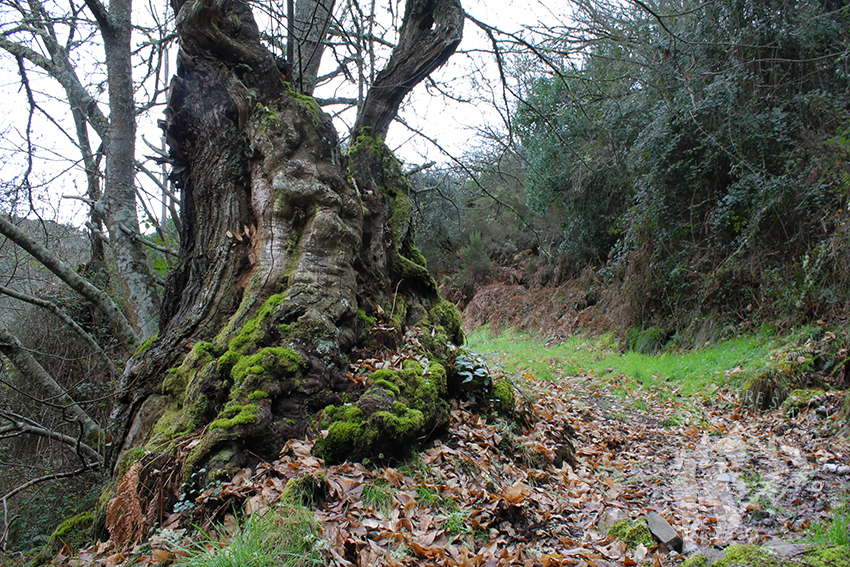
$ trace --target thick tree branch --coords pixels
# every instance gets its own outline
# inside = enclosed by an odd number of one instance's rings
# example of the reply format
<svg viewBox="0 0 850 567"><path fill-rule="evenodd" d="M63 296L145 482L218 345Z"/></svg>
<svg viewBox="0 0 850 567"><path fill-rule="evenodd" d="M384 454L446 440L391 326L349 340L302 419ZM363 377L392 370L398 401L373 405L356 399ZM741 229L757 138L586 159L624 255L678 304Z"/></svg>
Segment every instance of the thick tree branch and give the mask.
<svg viewBox="0 0 850 567"><path fill-rule="evenodd" d="M138 341L136 334L132 327L124 316L108 295L83 278L74 270L51 252L31 238L3 216L0 214L0 234L4 235L29 253L74 290L90 301L109 318L115 326L120 339L130 348L136 348Z"/></svg>
<svg viewBox="0 0 850 567"><path fill-rule="evenodd" d="M461 40L464 21L464 12L458 0L408 0L399 40L385 69L378 73L374 83L368 92L364 104L352 130L352 139L356 139L364 128L372 128L374 137L384 137L404 98L415 86L446 61L455 51Z"/></svg>
<svg viewBox="0 0 850 567"><path fill-rule="evenodd" d="M92 433L98 433L101 429L88 414L71 398L63 387L57 383L53 377L48 373L8 330L0 325L0 353L7 357L10 361L26 379L30 380L49 396L64 404L63 409L75 420L79 421L83 426L84 432L87 438Z"/></svg>

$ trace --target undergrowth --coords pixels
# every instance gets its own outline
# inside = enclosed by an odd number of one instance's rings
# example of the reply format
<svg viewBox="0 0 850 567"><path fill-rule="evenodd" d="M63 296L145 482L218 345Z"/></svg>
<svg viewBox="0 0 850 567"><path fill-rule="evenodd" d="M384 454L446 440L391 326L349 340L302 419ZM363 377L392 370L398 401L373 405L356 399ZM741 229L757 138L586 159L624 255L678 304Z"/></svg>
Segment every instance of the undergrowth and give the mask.
<svg viewBox="0 0 850 567"><path fill-rule="evenodd" d="M850 501L845 498L840 505L833 510L832 518L820 522L812 526L809 532L808 539L815 544L824 544L836 546L850 546Z"/></svg>
<svg viewBox="0 0 850 567"><path fill-rule="evenodd" d="M182 567L302 567L325 564L319 525L311 511L304 506L292 505L271 510L263 514L256 513L241 522L238 532L228 540L226 535L216 533L206 534L189 548L181 550L188 556L176 565Z"/></svg>

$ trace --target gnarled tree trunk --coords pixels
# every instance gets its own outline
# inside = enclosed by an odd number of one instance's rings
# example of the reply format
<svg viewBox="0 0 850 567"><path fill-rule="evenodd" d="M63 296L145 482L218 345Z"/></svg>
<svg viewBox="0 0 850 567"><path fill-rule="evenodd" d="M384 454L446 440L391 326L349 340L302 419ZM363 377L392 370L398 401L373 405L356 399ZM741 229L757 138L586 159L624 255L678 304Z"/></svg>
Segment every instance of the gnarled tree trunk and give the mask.
<svg viewBox="0 0 850 567"><path fill-rule="evenodd" d="M326 408L321 426L332 431L323 456L338 459L383 450L392 438L422 436L447 423L445 369L439 365L383 375L379 385L368 383L366 401L357 401L365 386L349 379L348 363L354 349L367 347L369 330L383 315L396 337L418 325L429 325L430 332L416 345L433 359L445 355L447 342L461 340L459 316L452 306L441 300L421 255L412 247L411 208L406 180L397 161L381 141L405 94L453 53L461 38L463 13L457 0L409 0L399 46L368 96L348 152L342 155L333 125L314 100L292 90L263 44L248 4L232 0L173 0L180 43L177 76L172 80L165 129L174 165L173 177L183 194L181 251L164 293L159 338L133 358L124 376L124 395L113 419L113 464L120 450L206 428L202 442L193 449L184 473L205 463L208 474L221 475L244 465L251 455L275 455L286 439L303 434L320 409Z"/></svg>

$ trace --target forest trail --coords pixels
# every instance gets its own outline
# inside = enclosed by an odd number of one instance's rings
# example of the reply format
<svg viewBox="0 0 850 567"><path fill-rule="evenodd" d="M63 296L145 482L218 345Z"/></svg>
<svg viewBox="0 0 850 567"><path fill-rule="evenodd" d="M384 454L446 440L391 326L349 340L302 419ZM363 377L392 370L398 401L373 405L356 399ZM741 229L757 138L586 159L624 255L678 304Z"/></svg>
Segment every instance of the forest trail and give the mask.
<svg viewBox="0 0 850 567"><path fill-rule="evenodd" d="M804 540L811 525L822 519L830 501L835 506L847 490L847 476L836 474L847 461L846 446L838 448L836 439L823 435L825 422L819 414L833 413L841 396L825 396L818 404L790 419L779 410L756 414L743 409L733 394L721 392L707 403L634 391L626 398L613 395L591 378L567 378L558 386L571 408L564 409L580 436L576 444L580 463L592 470L598 484L610 485L599 494L607 509L623 509L621 516L636 518L651 510L662 514L685 540L684 553L700 548L712 555L729 544L766 544L794 552L794 548L780 544ZM595 533L592 514L581 523L590 538L602 537L597 521ZM623 560L629 552L610 559Z"/></svg>
<svg viewBox="0 0 850 567"><path fill-rule="evenodd" d="M307 479L316 489L309 504L320 524L329 565L586 566L607 567L619 565L676 566L697 549L714 558L729 544L770 544L782 553L799 555L803 547L795 544L847 491L847 447L822 434L830 418L821 418L840 397L817 399L818 405L790 420L779 411L748 414L731 394L716 392L703 398L681 398L673 391L618 391L611 378L564 375L553 381L538 380L528 374L514 379L520 411L516 422L474 412L471 405L453 406L450 432L424 446L409 460L384 466L356 463L328 466L311 455L312 440L288 441L278 460L244 470L230 482L206 488L190 505L171 515L149 540L119 553L106 542L57 561L66 565L154 565L180 558L173 542L191 533L199 518L217 517L221 530L234 531L236 523L228 511L242 506L252 514L280 505L290 479ZM664 517L685 541L682 555L635 531L621 539L607 535L609 526L619 519L636 526L641 518L654 511Z"/></svg>

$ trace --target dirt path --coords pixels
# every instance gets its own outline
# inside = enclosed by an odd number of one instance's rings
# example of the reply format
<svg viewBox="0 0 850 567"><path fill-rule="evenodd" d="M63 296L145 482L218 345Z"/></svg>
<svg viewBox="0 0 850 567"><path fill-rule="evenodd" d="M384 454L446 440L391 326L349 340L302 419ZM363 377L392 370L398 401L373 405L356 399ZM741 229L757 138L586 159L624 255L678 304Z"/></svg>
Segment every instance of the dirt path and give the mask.
<svg viewBox="0 0 850 567"><path fill-rule="evenodd" d="M804 538L810 525L826 517L826 511L848 494L847 476L830 471L848 463L846 439L841 447L838 440L823 435L829 422L819 418L816 407L789 421L780 411L764 414L743 412L731 395L723 395L707 406L678 399L663 399L649 393L633 392L628 399L614 396L598 383L588 378L564 378L558 386L572 407L565 409L579 435L576 442L579 465L586 464L603 483L611 482L616 486L605 493L607 509L624 504L626 513L632 518L653 510L663 514L685 539L685 550L738 543L790 542ZM583 528L590 534L594 527L585 520Z"/></svg>
<svg viewBox="0 0 850 567"><path fill-rule="evenodd" d="M416 450L409 460L382 465L351 463L329 466L311 456L312 439L288 441L278 459L238 473L232 481L207 488L189 506L166 518L161 529L131 549L117 550L109 541L64 557L56 565L156 565L176 559L175 542L194 533L192 526L214 519L229 530L237 523L228 511L263 512L273 507L294 506L283 497L290 480L314 488L306 504L321 527L323 552L329 566L431 566L496 567L501 565L595 567L627 565L672 567L682 563L684 556L651 543L628 546L621 539L608 536L607 527L617 519L637 520L651 511L663 515L685 540L685 551L708 550L734 543L760 543L777 540L792 541L804 536L809 525L827 516L828 505L847 493L847 476L832 472L850 461L847 447L824 435L828 421L817 417L817 407L790 421L779 414L743 414L730 396L719 393L708 405L640 390L621 396L612 394L612 382L593 377L564 377L555 383L521 377L520 413L515 421L478 411L470 404L453 406L450 431Z"/></svg>

